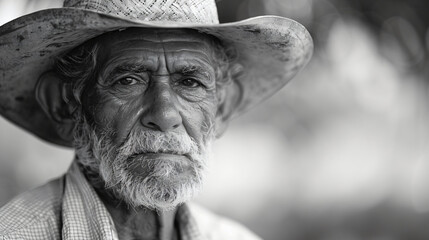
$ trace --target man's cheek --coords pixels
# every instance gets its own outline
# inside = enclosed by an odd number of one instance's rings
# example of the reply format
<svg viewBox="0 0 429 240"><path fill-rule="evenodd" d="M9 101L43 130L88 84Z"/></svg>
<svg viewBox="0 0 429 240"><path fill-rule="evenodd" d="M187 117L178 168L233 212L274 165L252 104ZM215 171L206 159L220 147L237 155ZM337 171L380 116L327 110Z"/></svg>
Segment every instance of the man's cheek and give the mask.
<svg viewBox="0 0 429 240"><path fill-rule="evenodd" d="M91 115L93 120L92 122L98 134L109 134L116 142L116 138L121 138L123 133L130 127L127 127L128 121L132 116L130 112L124 111L118 103L104 97L102 102L101 100L97 105L92 105L89 109L89 115Z"/></svg>
<svg viewBox="0 0 429 240"><path fill-rule="evenodd" d="M121 144L126 141L127 137L131 134L132 131L141 131L142 129L141 119L142 119L144 113L142 105L141 100L137 99L138 100L134 99L129 101L125 104L120 105L119 107L115 108L111 114L111 121L110 125L112 125L116 132L116 139L115 139L118 144Z"/></svg>
<svg viewBox="0 0 429 240"><path fill-rule="evenodd" d="M198 132L199 138L197 139L200 144L206 144L209 139L213 137L213 134L215 126L215 118L216 112L213 104L207 104L205 105L201 105L199 109L198 120L196 117L195 120L196 121L195 125L198 125Z"/></svg>
<svg viewBox="0 0 429 240"><path fill-rule="evenodd" d="M218 106L217 101L213 100L214 101L205 101L200 104L200 108L199 108L202 114L201 114L203 118L203 125L205 126L209 126L213 124L214 124L215 117L217 113Z"/></svg>

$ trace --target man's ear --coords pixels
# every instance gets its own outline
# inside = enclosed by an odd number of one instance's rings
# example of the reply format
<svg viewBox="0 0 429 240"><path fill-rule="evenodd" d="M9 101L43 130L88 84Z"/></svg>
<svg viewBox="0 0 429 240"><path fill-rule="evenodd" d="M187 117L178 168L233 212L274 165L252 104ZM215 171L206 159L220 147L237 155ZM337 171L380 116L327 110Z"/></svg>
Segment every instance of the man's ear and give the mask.
<svg viewBox="0 0 429 240"><path fill-rule="evenodd" d="M61 80L57 74L51 71L48 71L41 75L37 83L35 91L35 95L36 99L41 107L44 111L46 115L50 118L55 127L58 134L63 140L71 142L73 139L73 130L75 124L72 115L74 108L68 99L68 90L65 84Z"/></svg>
<svg viewBox="0 0 429 240"><path fill-rule="evenodd" d="M231 119L235 111L241 100L242 90L238 84L234 80L232 83L225 86L221 89L218 96L219 100L218 108L216 116L216 138L221 137L226 130Z"/></svg>

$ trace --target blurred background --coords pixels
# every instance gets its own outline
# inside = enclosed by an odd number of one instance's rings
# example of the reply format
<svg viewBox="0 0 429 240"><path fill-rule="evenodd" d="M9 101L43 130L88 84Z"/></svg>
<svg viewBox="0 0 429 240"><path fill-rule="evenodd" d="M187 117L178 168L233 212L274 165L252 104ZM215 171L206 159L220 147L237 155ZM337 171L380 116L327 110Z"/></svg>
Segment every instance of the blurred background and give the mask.
<svg viewBox="0 0 429 240"><path fill-rule="evenodd" d="M232 122L229 131L215 145L215 158L205 190L197 201L216 212L241 222L265 239L282 240L410 240L429 239L429 150L426 146L429 142L428 82L429 72L429 2L424 0L225 0L217 2L221 21L228 22L266 14L283 16L297 20L309 29L315 41L314 56L308 66L291 83L272 98ZM73 157L73 151L47 144L0 118L0 205L4 204L14 196L63 174L67 169ZM62 0L0 0L0 25L21 15L45 8L62 6Z"/></svg>

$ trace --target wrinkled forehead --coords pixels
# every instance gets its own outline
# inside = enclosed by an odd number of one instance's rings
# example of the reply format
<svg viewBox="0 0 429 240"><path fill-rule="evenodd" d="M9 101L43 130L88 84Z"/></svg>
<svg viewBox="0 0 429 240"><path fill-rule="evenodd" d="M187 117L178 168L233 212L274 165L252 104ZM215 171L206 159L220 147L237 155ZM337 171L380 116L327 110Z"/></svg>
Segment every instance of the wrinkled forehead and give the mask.
<svg viewBox="0 0 429 240"><path fill-rule="evenodd" d="M131 28L124 30L111 32L104 35L97 39L98 42L102 44L106 50L118 49L132 45L138 44L143 47L147 46L148 50L157 51L155 50L161 48L165 51L175 51L178 49L197 49L201 51L211 52L212 50L219 41L215 37L190 29L178 29L146 28Z"/></svg>

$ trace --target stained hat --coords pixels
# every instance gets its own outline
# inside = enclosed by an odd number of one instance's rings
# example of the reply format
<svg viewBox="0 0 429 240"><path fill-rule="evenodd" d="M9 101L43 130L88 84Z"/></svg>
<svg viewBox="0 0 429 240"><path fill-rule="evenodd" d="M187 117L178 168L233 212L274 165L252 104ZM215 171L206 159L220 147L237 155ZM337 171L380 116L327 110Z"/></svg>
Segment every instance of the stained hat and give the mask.
<svg viewBox="0 0 429 240"><path fill-rule="evenodd" d="M50 120L36 101L34 89L40 74L52 69L56 57L91 39L104 33L131 27L158 28L189 28L215 36L225 44L233 46L238 51L238 61L244 68L243 76L236 81L242 90L241 100L234 114L238 115L267 98L280 89L287 83L308 63L313 51L312 39L305 27L291 19L275 16L260 16L236 22L219 24L215 0L65 0L63 7L43 10L26 15L0 26L0 114L7 119L43 139L49 142L65 146L72 146L71 142L65 142L57 134Z"/></svg>

